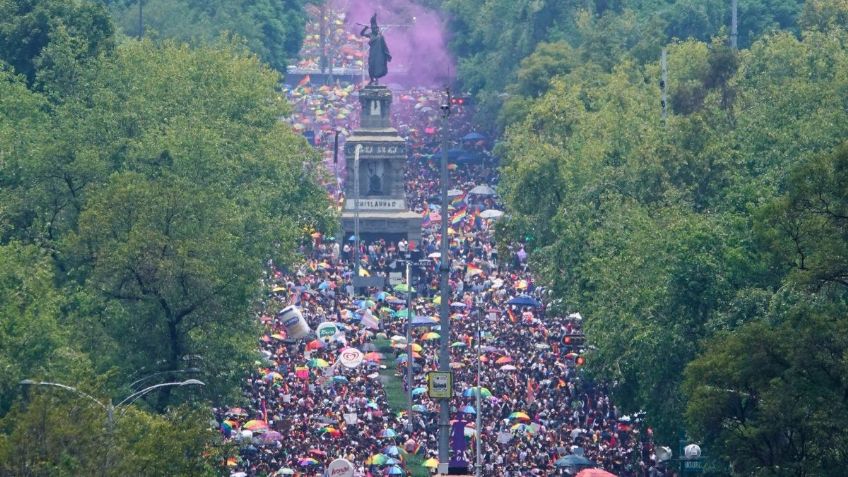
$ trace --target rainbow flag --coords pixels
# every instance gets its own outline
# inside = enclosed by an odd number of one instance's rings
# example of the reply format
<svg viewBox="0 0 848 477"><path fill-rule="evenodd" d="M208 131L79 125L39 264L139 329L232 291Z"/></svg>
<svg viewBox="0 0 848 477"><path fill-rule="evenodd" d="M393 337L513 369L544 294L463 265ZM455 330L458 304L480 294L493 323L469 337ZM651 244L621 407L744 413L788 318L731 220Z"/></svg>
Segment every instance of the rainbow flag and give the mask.
<svg viewBox="0 0 848 477"><path fill-rule="evenodd" d="M296 366L295 369L295 374L297 378L302 379L308 379L309 375L309 372L308 367L304 366Z"/></svg>
<svg viewBox="0 0 848 477"><path fill-rule="evenodd" d="M452 216L451 217L451 224L453 225L457 225L461 223L467 216L467 212L464 208L456 213Z"/></svg>
<svg viewBox="0 0 848 477"><path fill-rule="evenodd" d="M517 322L517 318L516 316L511 309L507 309L507 313L510 319L513 323L515 323Z"/></svg>

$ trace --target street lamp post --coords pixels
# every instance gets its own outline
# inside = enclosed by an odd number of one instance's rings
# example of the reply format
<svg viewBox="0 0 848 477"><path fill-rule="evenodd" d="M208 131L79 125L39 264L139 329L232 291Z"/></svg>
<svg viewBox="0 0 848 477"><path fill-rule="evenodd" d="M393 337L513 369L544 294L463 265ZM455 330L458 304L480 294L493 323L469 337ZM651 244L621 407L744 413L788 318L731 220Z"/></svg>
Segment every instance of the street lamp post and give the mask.
<svg viewBox="0 0 848 477"><path fill-rule="evenodd" d="M441 229L440 264L439 270L440 276L440 318L441 334L439 356L439 371L445 373L450 373L450 363L449 344L450 334L449 307L450 300L449 283L450 261L448 243L448 216L447 212L448 198L448 152L449 118L451 111L451 99L450 90L446 89L446 103L441 106L442 112L442 144L441 173ZM441 399L439 413L438 468L440 474L448 474L450 456L449 451L450 427L449 423L450 415L450 398Z"/></svg>
<svg viewBox="0 0 848 477"><path fill-rule="evenodd" d="M162 383L150 386L131 394L115 406L110 399L107 405L92 396L72 386L59 383L27 379L20 381L20 385L39 386L46 386L60 388L77 394L93 402L103 409L107 415L107 423L110 427L114 427L114 411L121 410L120 414L124 415L127 407L144 395L154 390L166 387L176 386L197 385L205 386L205 383L196 379L189 379L178 382L174 382Z"/></svg>
<svg viewBox="0 0 848 477"><path fill-rule="evenodd" d="M105 451L105 457L104 470L108 471L111 466L111 455L110 451L114 444L115 416L115 411L120 409L120 414L124 415L125 411L131 404L144 395L154 390L166 387L175 386L198 385L204 386L204 383L196 379L189 379L184 381L163 383L158 384L147 387L128 396L116 405L113 405L110 398L107 404L102 402L90 395L72 386L59 383L43 381L37 381L30 379L21 380L20 385L33 386L43 386L60 388L74 393L87 399L95 403L106 412L107 422L107 430L109 437L109 445Z"/></svg>
<svg viewBox="0 0 848 477"><path fill-rule="evenodd" d="M482 456L481 452L482 448L482 423L481 392L481 351L482 333L481 329L482 313L480 296L477 299L476 342L476 359L477 363L476 378L476 419L475 423L476 435L476 450L475 477L481 477Z"/></svg>
<svg viewBox="0 0 848 477"><path fill-rule="evenodd" d="M357 285L359 280L360 266L360 233L359 229L360 225L359 205L360 199L360 153L362 149L362 144L357 144L354 151L354 228L354 277L351 279L354 286L354 296L358 292Z"/></svg>
<svg viewBox="0 0 848 477"><path fill-rule="evenodd" d="M406 329L407 351L407 391L408 407L407 412L408 428L410 432L413 430L412 417L412 410L413 400L412 396L413 382L413 361L412 339L411 335L412 323L411 309L412 305L412 290L411 271L412 267L411 260L411 253L407 251L406 260L407 305L407 325Z"/></svg>

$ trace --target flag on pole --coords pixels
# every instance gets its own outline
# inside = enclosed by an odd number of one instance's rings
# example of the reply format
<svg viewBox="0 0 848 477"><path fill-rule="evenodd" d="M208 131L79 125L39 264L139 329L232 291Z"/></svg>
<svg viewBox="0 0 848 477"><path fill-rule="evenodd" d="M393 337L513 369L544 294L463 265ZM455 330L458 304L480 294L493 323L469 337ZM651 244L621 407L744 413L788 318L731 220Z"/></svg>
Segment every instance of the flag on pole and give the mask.
<svg viewBox="0 0 848 477"><path fill-rule="evenodd" d="M461 223L466 217L467 213L465 209L461 209L463 210L460 210L451 217L451 224L453 225L457 225Z"/></svg>

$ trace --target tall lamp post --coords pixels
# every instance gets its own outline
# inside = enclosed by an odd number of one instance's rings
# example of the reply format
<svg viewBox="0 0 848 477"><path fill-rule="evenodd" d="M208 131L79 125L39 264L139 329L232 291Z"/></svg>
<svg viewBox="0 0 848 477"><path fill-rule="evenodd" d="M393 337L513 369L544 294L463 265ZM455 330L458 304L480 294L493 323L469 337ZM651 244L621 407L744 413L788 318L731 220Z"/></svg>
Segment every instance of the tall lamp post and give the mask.
<svg viewBox="0 0 848 477"><path fill-rule="evenodd" d="M406 303L407 315L406 338L407 342L407 359L406 363L407 369L407 413L408 429L411 433L413 429L412 420L412 410L413 400L412 396L413 382L413 364L412 335L411 337L412 321L411 311L412 301L412 289L411 272L412 268L411 259L411 253L407 251L406 258L406 272L407 294L407 299Z"/></svg>
<svg viewBox="0 0 848 477"><path fill-rule="evenodd" d="M109 436L109 446L106 450L106 454L104 467L107 471L110 466L110 450L114 443L115 417L115 411L119 409L122 416L131 404L146 394L154 390L166 387L177 386L198 385L205 386L205 383L196 379L189 379L178 382L174 382L162 383L150 386L131 394L116 405L113 405L111 398L106 404L90 395L72 386L59 383L43 381L37 381L30 379L21 380L20 385L31 386L43 386L60 388L74 393L87 399L95 403L106 412L107 420L107 428Z"/></svg>
<svg viewBox="0 0 848 477"><path fill-rule="evenodd" d="M360 153L362 149L362 144L357 144L354 151L354 240L354 277L351 279L354 286L354 296L358 292L357 285L359 281L360 265L360 217L359 213L360 191Z"/></svg>
<svg viewBox="0 0 848 477"><path fill-rule="evenodd" d="M113 405L111 399L106 403L101 402L92 396L72 386L59 383L27 379L20 381L20 385L33 386L46 386L60 388L77 394L93 402L103 409L107 415L107 423L111 429L114 425L114 414L116 410L120 410L121 415L125 414L127 408L134 402L146 394L154 390L166 387L178 386L197 385L205 386L205 383L196 379L188 379L183 381L163 383L152 385L131 394L116 405Z"/></svg>
<svg viewBox="0 0 848 477"><path fill-rule="evenodd" d="M451 112L451 99L450 90L446 89L446 103L441 106L442 112L442 145L441 174L441 200L442 208L441 219L440 274L440 332L439 371L445 373L450 373L450 359L449 348L450 332L449 309L450 298L449 285L450 259L448 251L448 216L447 212L448 194L448 152L449 124L448 120ZM450 415L450 398L440 400L439 425L439 435L438 468L440 474L448 474L450 456L449 451L450 427L449 423Z"/></svg>
<svg viewBox="0 0 848 477"><path fill-rule="evenodd" d="M481 350L482 336L481 323L483 314L480 295L477 296L476 343L476 359L477 363L476 378L476 403L475 401L476 415L475 425L476 433L475 477L482 477L482 425L481 392Z"/></svg>

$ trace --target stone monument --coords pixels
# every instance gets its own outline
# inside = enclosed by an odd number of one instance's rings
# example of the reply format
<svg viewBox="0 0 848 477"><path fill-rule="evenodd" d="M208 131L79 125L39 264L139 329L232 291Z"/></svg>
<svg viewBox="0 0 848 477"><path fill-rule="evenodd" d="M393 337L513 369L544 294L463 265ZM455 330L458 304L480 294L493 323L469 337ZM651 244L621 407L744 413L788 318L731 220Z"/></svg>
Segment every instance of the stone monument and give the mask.
<svg viewBox="0 0 848 477"><path fill-rule="evenodd" d="M383 85L368 85L358 93L362 109L360 125L346 141L345 152L347 175L345 186L345 202L342 217L342 224L345 238L353 235L358 207L360 239L367 241L383 238L387 241L398 242L402 237L417 247L421 237L421 216L408 210L405 198L405 169L407 158L406 142L391 125L390 112L392 97L391 91ZM355 151L360 146L358 175L359 195L355 189L356 180Z"/></svg>

